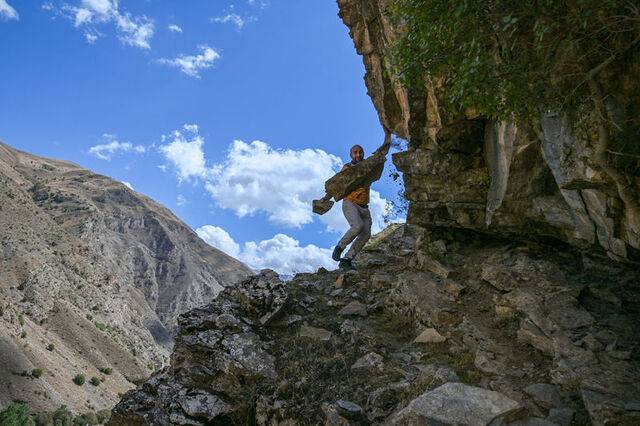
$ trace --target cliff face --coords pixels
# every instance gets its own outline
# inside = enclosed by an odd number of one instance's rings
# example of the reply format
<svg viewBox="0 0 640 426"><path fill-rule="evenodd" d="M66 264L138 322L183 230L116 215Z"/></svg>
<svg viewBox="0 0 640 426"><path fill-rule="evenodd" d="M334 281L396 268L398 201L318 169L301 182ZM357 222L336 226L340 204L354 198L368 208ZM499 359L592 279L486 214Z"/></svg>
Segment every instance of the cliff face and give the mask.
<svg viewBox="0 0 640 426"><path fill-rule="evenodd" d="M579 137L568 118L562 114L541 116L538 124L541 131L537 132L520 123L495 123L468 111L461 117L445 118L438 107L438 94L447 88L430 86L425 90L402 86L394 75L390 60L390 49L403 29L388 15L390 0L338 0L340 14L366 67L365 82L382 124L396 135L409 141L409 150L393 155L393 162L403 174L407 198L409 202L408 222L426 226L458 227L520 238L550 238L563 240L577 247L603 252L613 259L637 261L640 257L640 214L637 208L623 200L615 182L597 165L595 147L588 139ZM637 199L640 192L640 176L624 176L629 183L625 190ZM637 100L610 105L612 109L637 111ZM629 75L611 77L622 81L633 79L631 70ZM624 83L610 89L622 93Z"/></svg>
<svg viewBox="0 0 640 426"><path fill-rule="evenodd" d="M17 398L29 402L33 411L54 410L64 403L75 411L110 408L122 393L133 386L132 382L146 377L153 369L165 364L172 346L177 317L180 313L209 302L225 287L252 274L245 265L208 245L167 209L120 183L67 162L51 160L27 154L0 143L0 307L0 353L6 362L0 363L0 407ZM107 378L100 386L77 386L71 380L77 374ZM30 377L31 370L43 369L41 378ZM111 368L114 372L106 377L98 368Z"/></svg>

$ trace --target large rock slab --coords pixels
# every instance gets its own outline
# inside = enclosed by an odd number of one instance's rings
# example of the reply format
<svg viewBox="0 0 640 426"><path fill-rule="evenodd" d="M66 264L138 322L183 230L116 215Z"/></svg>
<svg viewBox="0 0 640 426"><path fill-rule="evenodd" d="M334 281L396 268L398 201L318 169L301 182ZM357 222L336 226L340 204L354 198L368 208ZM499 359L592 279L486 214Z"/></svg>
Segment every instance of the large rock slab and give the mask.
<svg viewBox="0 0 640 426"><path fill-rule="evenodd" d="M410 402L408 406L399 412L391 416L388 423L402 425L423 425L427 424L448 425L471 425L475 426L486 425L499 418L505 418L516 413L523 408L519 403L500 393L459 383L447 383L418 397Z"/></svg>

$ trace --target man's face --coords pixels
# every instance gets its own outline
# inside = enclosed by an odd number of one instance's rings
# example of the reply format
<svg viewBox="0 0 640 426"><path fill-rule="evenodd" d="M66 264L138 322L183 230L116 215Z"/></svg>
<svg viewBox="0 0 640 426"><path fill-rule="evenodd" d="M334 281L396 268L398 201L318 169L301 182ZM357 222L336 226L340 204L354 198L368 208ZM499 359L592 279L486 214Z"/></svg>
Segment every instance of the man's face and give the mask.
<svg viewBox="0 0 640 426"><path fill-rule="evenodd" d="M353 161L353 162L357 162L362 161L364 157L364 153L363 148L358 145L356 145L351 148L350 152L350 156Z"/></svg>

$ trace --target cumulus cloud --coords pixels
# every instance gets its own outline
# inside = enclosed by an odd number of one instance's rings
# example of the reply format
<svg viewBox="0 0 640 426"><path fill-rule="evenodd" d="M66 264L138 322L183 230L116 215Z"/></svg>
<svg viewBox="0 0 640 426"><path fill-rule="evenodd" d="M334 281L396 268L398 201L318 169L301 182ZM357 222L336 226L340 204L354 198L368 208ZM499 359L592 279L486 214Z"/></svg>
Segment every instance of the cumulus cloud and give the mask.
<svg viewBox="0 0 640 426"><path fill-rule="evenodd" d="M17 12L12 6L8 4L6 0L0 0L0 18L10 20L8 19L13 19L18 20L19 16Z"/></svg>
<svg viewBox="0 0 640 426"><path fill-rule="evenodd" d="M205 158L203 148L204 140L198 133L198 129L197 125L189 124L185 124L182 130L177 130L173 132L168 136L162 136L162 142L166 144L159 146L159 150L176 171L179 182L196 178L203 178L207 176L208 172L205 162Z"/></svg>
<svg viewBox="0 0 640 426"><path fill-rule="evenodd" d="M238 258L240 251L240 245L234 241L232 237L223 229L219 227L211 225L204 225L196 230L196 233L206 242L210 245L218 249L235 258Z"/></svg>
<svg viewBox="0 0 640 426"><path fill-rule="evenodd" d="M214 166L211 178L207 183L206 188L220 207L233 210L240 217L254 214L259 211L265 212L272 223L294 227L298 227L314 221L310 207L311 200L323 195L324 181L333 175L340 166L340 158L318 149L288 150L275 150L262 141L254 141L249 144L236 139L227 153L225 161Z"/></svg>
<svg viewBox="0 0 640 426"><path fill-rule="evenodd" d="M200 71L213 67L215 61L222 56L214 49L206 45L200 45L198 47L201 53L193 55L186 55L182 54L177 57L172 59L162 58L157 61L158 63L178 68L185 74L194 78L200 78Z"/></svg>
<svg viewBox="0 0 640 426"><path fill-rule="evenodd" d="M132 190L134 190L133 186L131 185L132 184L126 181L122 181L121 183L125 185L127 187Z"/></svg>
<svg viewBox="0 0 640 426"><path fill-rule="evenodd" d="M153 21L144 15L134 16L119 8L118 0L82 0L73 5L65 3L62 7L56 8L51 2L44 4L43 8L63 16L72 21L75 27L83 29L86 40L90 43L94 43L101 34L97 29L97 25L106 25L110 24L114 26L118 37L123 44L145 49L150 49L150 42L153 37L155 29Z"/></svg>
<svg viewBox="0 0 640 426"><path fill-rule="evenodd" d="M182 33L183 31L181 27L175 24L172 24L168 25L168 30L171 32Z"/></svg>
<svg viewBox="0 0 640 426"><path fill-rule="evenodd" d="M331 269L335 268L335 263L331 258L331 250L318 247L312 244L304 246L300 245L299 241L287 235L279 233L268 239L257 242L253 241L245 242L241 247L224 229L211 225L206 225L195 230L201 238L211 245L240 260L255 270L267 268L272 269L280 274L291 275L300 272L311 272L316 270L320 267Z"/></svg>
<svg viewBox="0 0 640 426"><path fill-rule="evenodd" d="M142 153L146 152L146 147L142 145L134 145L128 142L120 142L117 138L117 136L112 134L105 134L101 137L105 142L91 147L90 146L89 153L94 155L98 158L104 160L109 160L118 153L123 152L131 152Z"/></svg>
<svg viewBox="0 0 640 426"><path fill-rule="evenodd" d="M213 18L212 21L216 23L224 23L222 24L230 23L236 26L237 29L240 30L243 28L246 22L241 16L235 13L228 13L225 15Z"/></svg>

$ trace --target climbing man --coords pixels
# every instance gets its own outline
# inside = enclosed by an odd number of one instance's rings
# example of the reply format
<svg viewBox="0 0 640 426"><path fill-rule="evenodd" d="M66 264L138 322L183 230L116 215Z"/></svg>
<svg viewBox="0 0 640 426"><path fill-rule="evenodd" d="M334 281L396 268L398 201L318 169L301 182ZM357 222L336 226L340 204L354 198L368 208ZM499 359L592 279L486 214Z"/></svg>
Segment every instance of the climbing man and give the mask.
<svg viewBox="0 0 640 426"><path fill-rule="evenodd" d="M346 196L343 200L342 209L344 215L350 226L349 229L338 243L333 252L332 257L335 261L339 261L339 268L344 269L355 269L352 264L352 259L358 254L370 237L372 222L371 215L368 207L371 182L362 187L357 188ZM360 162L364 159L364 149L359 145L353 145L350 150L351 162L344 165L341 171L353 166ZM345 248L353 242L350 249L344 258L340 257Z"/></svg>

